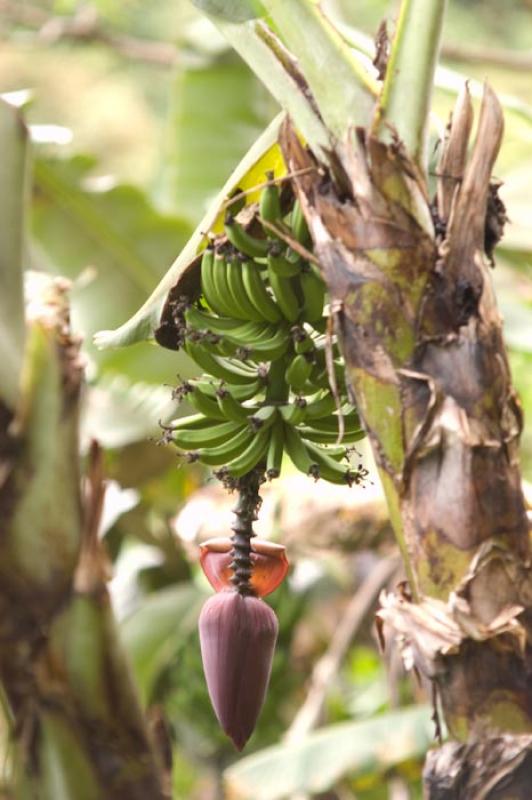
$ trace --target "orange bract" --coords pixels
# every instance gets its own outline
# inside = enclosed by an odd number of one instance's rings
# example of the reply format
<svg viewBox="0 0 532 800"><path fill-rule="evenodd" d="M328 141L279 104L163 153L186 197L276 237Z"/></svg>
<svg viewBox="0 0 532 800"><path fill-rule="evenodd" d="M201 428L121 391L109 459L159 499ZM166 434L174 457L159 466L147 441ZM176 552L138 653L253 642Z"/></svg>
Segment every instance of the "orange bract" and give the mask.
<svg viewBox="0 0 532 800"><path fill-rule="evenodd" d="M264 540L256 539L251 541L251 559L253 566L251 585L257 596L262 597L268 595L278 587L285 577L289 566L284 546ZM231 580L233 572L230 566L232 558L231 553L232 544L230 538L212 538L200 545L200 562L203 570L212 587L218 592L232 588Z"/></svg>

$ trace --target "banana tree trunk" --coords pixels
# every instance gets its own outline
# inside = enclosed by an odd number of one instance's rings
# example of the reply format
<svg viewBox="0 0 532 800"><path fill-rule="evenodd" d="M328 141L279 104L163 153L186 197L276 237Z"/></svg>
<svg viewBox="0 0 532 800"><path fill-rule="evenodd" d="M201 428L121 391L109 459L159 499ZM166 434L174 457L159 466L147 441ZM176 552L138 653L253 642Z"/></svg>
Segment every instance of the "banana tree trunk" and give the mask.
<svg viewBox="0 0 532 800"><path fill-rule="evenodd" d="M351 387L370 439L409 576L409 588L383 598L380 622L401 641L406 659L434 682L449 733L462 744L451 743L429 755L425 772L427 798L530 797L532 730L532 585L529 529L520 482L518 445L522 424L521 412L511 379L489 272L489 256L504 219L504 211L490 180L503 129L502 113L494 93L486 87L472 156L466 157L473 112L467 90L458 101L439 167L437 203L430 205L423 176L397 137L385 144L363 129L353 129L345 148L339 149L335 172L317 164L288 124L283 128L282 145L289 170L295 173L298 191L328 288Z"/></svg>

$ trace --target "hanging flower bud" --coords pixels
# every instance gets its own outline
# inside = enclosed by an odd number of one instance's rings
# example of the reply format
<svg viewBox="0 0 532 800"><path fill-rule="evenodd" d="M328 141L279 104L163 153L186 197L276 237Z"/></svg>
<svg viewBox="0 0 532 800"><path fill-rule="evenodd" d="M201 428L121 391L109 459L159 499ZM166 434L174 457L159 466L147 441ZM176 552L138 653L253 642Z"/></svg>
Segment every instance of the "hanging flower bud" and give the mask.
<svg viewBox="0 0 532 800"><path fill-rule="evenodd" d="M251 554L252 572L250 583L254 593L260 597L264 597L272 592L278 587L285 577L289 566L284 545L254 538L251 542ZM203 570L212 587L217 591L221 591L230 587L233 574L231 567L232 557L232 543L230 539L220 537L208 540L200 545L200 562Z"/></svg>
<svg viewBox="0 0 532 800"><path fill-rule="evenodd" d="M225 590L210 598L203 607L199 621L200 645L205 676L212 704L221 726L240 752L253 731L264 700L269 680L273 655L278 631L278 622L272 609L260 599L251 595L244 595L232 590Z"/></svg>

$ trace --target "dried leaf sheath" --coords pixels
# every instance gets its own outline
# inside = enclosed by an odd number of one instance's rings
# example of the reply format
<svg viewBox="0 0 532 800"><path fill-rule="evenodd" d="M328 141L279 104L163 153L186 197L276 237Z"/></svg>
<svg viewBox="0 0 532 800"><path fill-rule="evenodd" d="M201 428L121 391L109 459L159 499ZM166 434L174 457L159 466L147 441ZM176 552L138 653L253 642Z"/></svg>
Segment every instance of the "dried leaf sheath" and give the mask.
<svg viewBox="0 0 532 800"><path fill-rule="evenodd" d="M532 597L528 528L520 483L517 449L522 417L512 385L484 247L490 177L502 135L502 115L496 96L486 87L476 141L466 164L466 146L471 126L471 104L466 92L460 99L443 156L437 210L430 208L423 179L398 142L387 146L354 131L342 157L342 197L328 176L318 185L306 176L298 179L299 193L334 304L350 381L376 457L397 534L407 560L412 591L419 600L426 595L442 600L436 605L422 606L424 625L420 632L417 605L404 596L387 605L386 620L412 644L413 659L438 683L449 727L456 737L490 728L496 731L529 730L532 725L532 697L527 681L532 665L528 649L530 626L527 620ZM287 126L281 142L290 171L306 168L314 161ZM453 629L452 648L443 632Z"/></svg>

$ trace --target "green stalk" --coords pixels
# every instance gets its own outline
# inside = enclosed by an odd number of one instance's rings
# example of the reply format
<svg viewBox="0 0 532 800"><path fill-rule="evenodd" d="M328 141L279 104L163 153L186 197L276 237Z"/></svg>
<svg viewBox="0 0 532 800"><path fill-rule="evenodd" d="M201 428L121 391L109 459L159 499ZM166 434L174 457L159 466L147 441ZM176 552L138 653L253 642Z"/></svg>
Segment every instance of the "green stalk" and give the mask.
<svg viewBox="0 0 532 800"><path fill-rule="evenodd" d="M326 162L330 145L330 135L311 99L304 90L304 82L297 64L268 26L261 20L251 20L245 23L233 23L214 17L209 17L227 40L262 81L283 109L289 109L297 127L312 147Z"/></svg>
<svg viewBox="0 0 532 800"><path fill-rule="evenodd" d="M344 139L350 126L368 124L378 90L378 85L361 64L336 29L324 15L318 5L307 0L263 0L263 5L268 11L283 41L296 58L314 96L321 114L331 133L340 140Z"/></svg>
<svg viewBox="0 0 532 800"><path fill-rule="evenodd" d="M27 190L28 132L18 112L0 100L0 141L2 145L2 157L0 161L0 400L13 409L18 398L20 369L25 340L24 327L22 262L23 254L24 209Z"/></svg>
<svg viewBox="0 0 532 800"><path fill-rule="evenodd" d="M434 75L438 57L446 0L403 0L396 33L391 51L379 106L373 126L380 139L387 142L391 141L395 130L411 156L422 169L426 169L426 133Z"/></svg>

